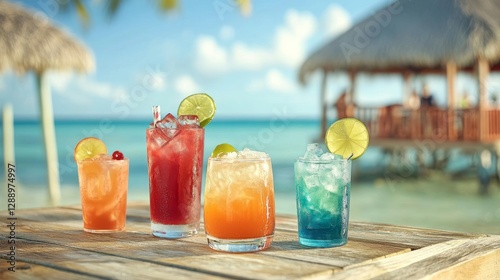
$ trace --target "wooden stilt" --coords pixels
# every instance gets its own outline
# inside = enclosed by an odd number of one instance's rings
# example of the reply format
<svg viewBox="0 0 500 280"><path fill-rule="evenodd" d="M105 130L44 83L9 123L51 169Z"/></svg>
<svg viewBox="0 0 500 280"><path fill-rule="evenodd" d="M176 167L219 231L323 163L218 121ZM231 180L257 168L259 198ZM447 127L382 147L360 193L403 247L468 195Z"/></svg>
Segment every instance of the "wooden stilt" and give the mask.
<svg viewBox="0 0 500 280"><path fill-rule="evenodd" d="M410 72L404 72L402 76L403 77L404 91L403 97L402 104L405 104L408 108L410 97L413 91L411 83L412 79L412 76Z"/></svg>
<svg viewBox="0 0 500 280"><path fill-rule="evenodd" d="M479 121L480 125L479 130L479 140L484 141L488 139L488 130L489 122L487 106L488 102L488 88L489 66L488 61L485 59L480 57L477 61L477 76L478 82L479 104Z"/></svg>
<svg viewBox="0 0 500 280"><path fill-rule="evenodd" d="M355 114L354 109L356 90L356 82L357 72L354 71L350 71L349 74L350 87L348 92L347 107L347 115L353 118Z"/></svg>
<svg viewBox="0 0 500 280"><path fill-rule="evenodd" d="M328 75L326 71L323 74L321 85L320 101L321 111L321 132L320 139L324 139L326 133L327 119L327 102L326 98L327 84L327 79Z"/></svg>
<svg viewBox="0 0 500 280"><path fill-rule="evenodd" d="M448 138L451 140L455 140L457 137L457 133L455 125L455 117L454 110L455 106L456 88L456 83L457 67L455 61L449 61L446 65L447 89L448 111L447 118L448 126L447 124L448 130Z"/></svg>

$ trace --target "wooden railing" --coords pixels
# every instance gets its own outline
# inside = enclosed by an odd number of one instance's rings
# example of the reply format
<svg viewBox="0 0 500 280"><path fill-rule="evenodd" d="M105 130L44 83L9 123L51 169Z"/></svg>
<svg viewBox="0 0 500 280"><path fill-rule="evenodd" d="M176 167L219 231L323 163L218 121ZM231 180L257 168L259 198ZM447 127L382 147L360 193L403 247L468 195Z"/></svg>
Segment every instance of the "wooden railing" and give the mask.
<svg viewBox="0 0 500 280"><path fill-rule="evenodd" d="M486 139L492 141L500 139L500 112L499 108L494 110L489 110L485 113L487 113L488 121L488 125L486 128L487 136L490 138Z"/></svg>
<svg viewBox="0 0 500 280"><path fill-rule="evenodd" d="M470 141L491 142L500 140L500 109L488 109L481 113L478 109L474 108L468 109L424 108L416 110L412 110L397 106L389 106L380 108L361 108L359 107L355 109L355 117L363 121L369 130L371 138L386 139L384 138L399 139L429 139L455 141Z"/></svg>

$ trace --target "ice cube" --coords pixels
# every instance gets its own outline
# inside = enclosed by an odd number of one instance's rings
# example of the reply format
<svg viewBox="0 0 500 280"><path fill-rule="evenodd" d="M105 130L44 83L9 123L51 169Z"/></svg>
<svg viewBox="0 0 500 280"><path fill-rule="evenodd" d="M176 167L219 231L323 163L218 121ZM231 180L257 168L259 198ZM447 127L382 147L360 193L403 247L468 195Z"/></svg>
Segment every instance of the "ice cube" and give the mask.
<svg viewBox="0 0 500 280"><path fill-rule="evenodd" d="M304 183L307 188L311 188L320 186L320 182L318 176L314 175L309 175L311 176L305 176L303 177Z"/></svg>
<svg viewBox="0 0 500 280"><path fill-rule="evenodd" d="M319 180L323 188L329 192L337 192L338 190L336 186L336 178L332 168L335 166L332 164L321 164L321 167L319 171Z"/></svg>
<svg viewBox="0 0 500 280"><path fill-rule="evenodd" d="M318 160L321 155L323 154L323 151L317 142L312 144L308 144L306 150L305 154L304 154L303 158L307 160Z"/></svg>
<svg viewBox="0 0 500 280"><path fill-rule="evenodd" d="M179 115L178 121L181 126L190 127L199 127L200 125L200 123L197 115L181 115L180 117Z"/></svg>
<svg viewBox="0 0 500 280"><path fill-rule="evenodd" d="M340 194L341 193L341 189L340 186L333 181L323 184L324 189L332 193Z"/></svg>
<svg viewBox="0 0 500 280"><path fill-rule="evenodd" d="M340 207L342 207L342 195L337 195L332 193L328 193L328 194L322 196L319 202L319 210L326 213L337 214L339 214L341 211Z"/></svg>
<svg viewBox="0 0 500 280"><path fill-rule="evenodd" d="M328 152L327 152L325 153L324 153L320 156L320 160L323 161L331 161L337 159L336 155Z"/></svg>
<svg viewBox="0 0 500 280"><path fill-rule="evenodd" d="M310 163L306 163L305 167L305 171L308 173L313 174L317 174L319 171L319 166L318 164Z"/></svg>
<svg viewBox="0 0 500 280"><path fill-rule="evenodd" d="M91 200L95 200L100 198L102 189L106 187L105 177L102 173L105 171L100 166L94 170L93 170L85 175L85 180L86 182L84 188L83 186L84 191L86 194L86 198Z"/></svg>
<svg viewBox="0 0 500 280"><path fill-rule="evenodd" d="M100 154L97 156L92 158L92 160L97 161L101 161L112 160L112 156L107 154Z"/></svg>
<svg viewBox="0 0 500 280"><path fill-rule="evenodd" d="M177 119L170 113L168 113L165 117L156 123L157 128L158 127L172 129L176 129L179 125L179 123Z"/></svg>
<svg viewBox="0 0 500 280"><path fill-rule="evenodd" d="M178 129L162 129L162 130L164 133L168 138L168 139L172 140L179 132L180 134L180 130Z"/></svg>
<svg viewBox="0 0 500 280"><path fill-rule="evenodd" d="M161 120L156 123L156 128L155 132L152 136L154 140L159 146L163 146L166 143L173 139L180 131L178 128L180 125L177 119L173 115L169 113Z"/></svg>
<svg viewBox="0 0 500 280"><path fill-rule="evenodd" d="M115 213L117 208L118 208L118 204L119 200L107 200L109 201L105 201L101 202L98 208L96 208L95 215L99 216L103 215L110 216L111 221L112 220L116 220L116 218L115 214L108 214L111 212ZM115 210L115 211L112 210L116 209ZM114 215L114 219L113 217Z"/></svg>
<svg viewBox="0 0 500 280"><path fill-rule="evenodd" d="M265 158L269 156L264 152L257 151L251 150L248 148L244 148L242 151L238 152L238 157L241 158L247 159L258 158Z"/></svg>
<svg viewBox="0 0 500 280"><path fill-rule="evenodd" d="M338 165L334 165L331 170L332 173L335 178L340 178L344 177L341 175L343 175L342 171L342 167Z"/></svg>
<svg viewBox="0 0 500 280"><path fill-rule="evenodd" d="M152 139L152 142L156 144L156 146L161 147L170 141L170 137L167 135L169 130L158 127L152 131L151 134L150 139Z"/></svg>
<svg viewBox="0 0 500 280"><path fill-rule="evenodd" d="M234 159L238 158L238 152L230 152L228 153L224 153L219 155L218 157L226 159Z"/></svg>

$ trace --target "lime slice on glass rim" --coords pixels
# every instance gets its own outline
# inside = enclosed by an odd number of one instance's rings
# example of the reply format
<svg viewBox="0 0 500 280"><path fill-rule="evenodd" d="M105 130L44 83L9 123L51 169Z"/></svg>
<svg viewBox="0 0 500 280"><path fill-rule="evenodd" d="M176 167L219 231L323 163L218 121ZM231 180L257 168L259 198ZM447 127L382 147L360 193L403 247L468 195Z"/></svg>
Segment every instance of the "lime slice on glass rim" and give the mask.
<svg viewBox="0 0 500 280"><path fill-rule="evenodd" d="M206 126L213 118L215 114L216 110L216 106L214 101L208 94L204 93L197 93L187 97L181 101L179 105L177 114L178 116L185 115L195 115L199 117L200 127Z"/></svg>
<svg viewBox="0 0 500 280"><path fill-rule="evenodd" d="M107 148L104 142L98 138L92 137L86 137L79 141L75 147L74 152L74 157L75 161L81 161L93 158L101 154L107 154Z"/></svg>
<svg viewBox="0 0 500 280"><path fill-rule="evenodd" d="M227 143L223 143L216 146L211 155L211 157L216 158L214 157L219 157L231 152L237 152L236 148L235 148L231 145Z"/></svg>
<svg viewBox="0 0 500 280"><path fill-rule="evenodd" d="M357 119L353 118L344 118L338 120L331 125L328 129L325 136L325 143L329 151L334 154L340 155L345 159L356 159L363 155L367 148L369 143L369 134L365 125Z"/></svg>

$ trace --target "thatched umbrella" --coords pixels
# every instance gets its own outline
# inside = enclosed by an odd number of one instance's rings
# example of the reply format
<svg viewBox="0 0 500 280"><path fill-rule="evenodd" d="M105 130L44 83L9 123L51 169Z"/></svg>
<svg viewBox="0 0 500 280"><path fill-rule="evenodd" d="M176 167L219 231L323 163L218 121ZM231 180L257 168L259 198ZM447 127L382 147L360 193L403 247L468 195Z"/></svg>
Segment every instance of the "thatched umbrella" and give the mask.
<svg viewBox="0 0 500 280"><path fill-rule="evenodd" d="M0 70L10 69L18 73L34 72L36 76L40 105L42 127L46 152L48 175L48 183L52 202L56 203L60 197L59 180L59 171L51 95L48 83L44 78L44 73L48 70L75 70L81 72L92 70L94 66L94 58L85 47L74 39L70 35L54 26L43 16L27 10L14 4L4 1L0 1Z"/></svg>
<svg viewBox="0 0 500 280"><path fill-rule="evenodd" d="M310 55L301 66L298 79L303 83L307 82L308 76L317 70L327 73L337 71L344 71L350 74L352 84L357 72L384 73L402 73L406 77L411 73L442 72L448 75L448 103L453 105L454 81L457 69L467 70L476 69L479 73L480 108L486 101L486 78L490 69L499 69L500 51L500 0L400 0L389 3Z"/></svg>

